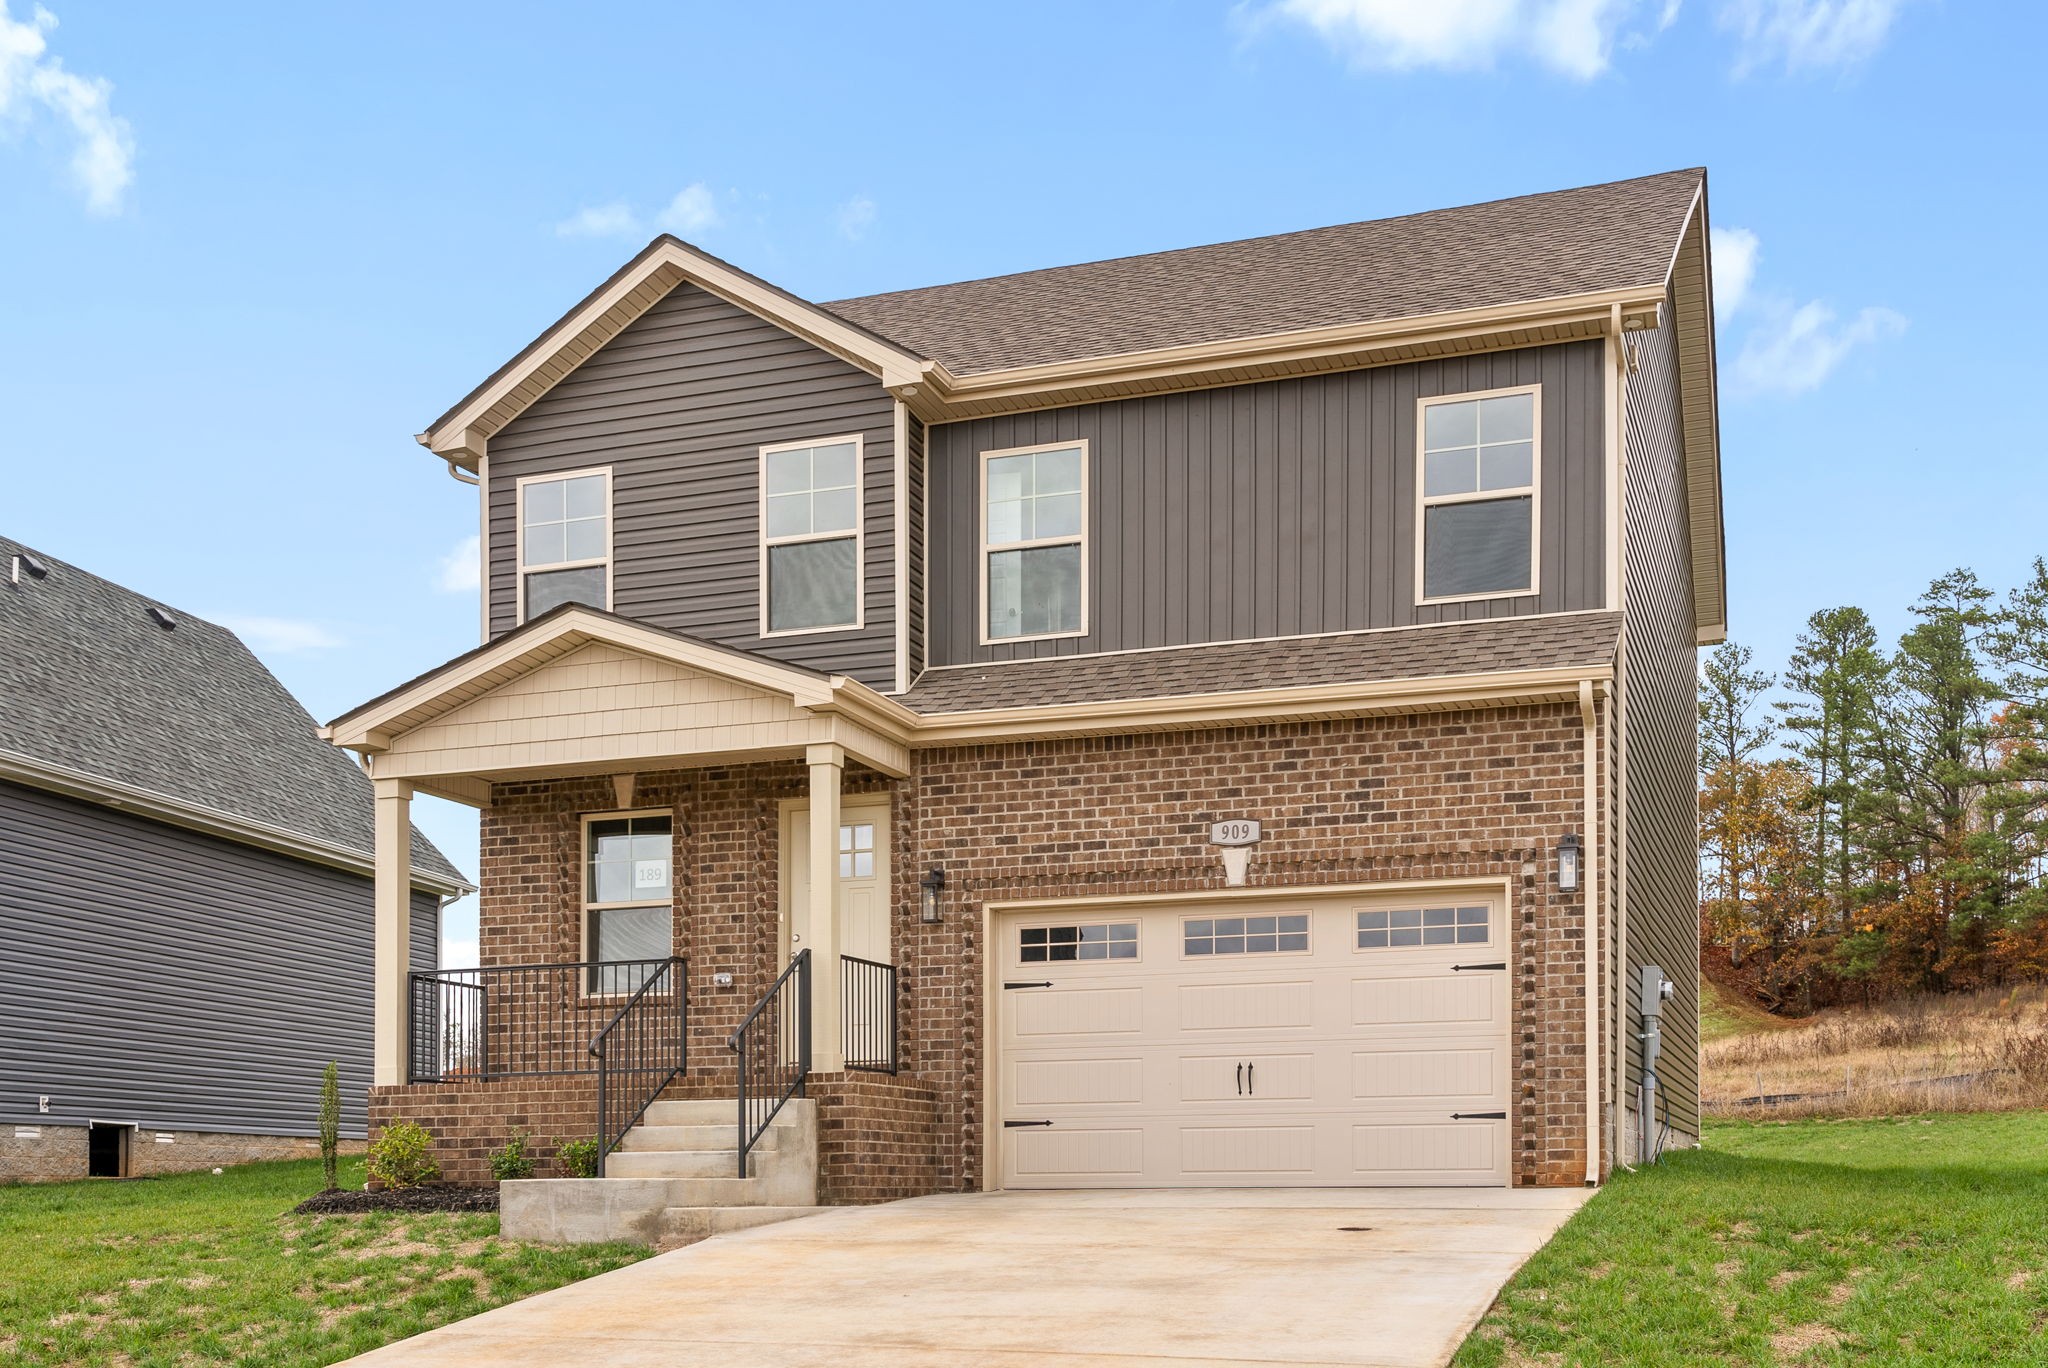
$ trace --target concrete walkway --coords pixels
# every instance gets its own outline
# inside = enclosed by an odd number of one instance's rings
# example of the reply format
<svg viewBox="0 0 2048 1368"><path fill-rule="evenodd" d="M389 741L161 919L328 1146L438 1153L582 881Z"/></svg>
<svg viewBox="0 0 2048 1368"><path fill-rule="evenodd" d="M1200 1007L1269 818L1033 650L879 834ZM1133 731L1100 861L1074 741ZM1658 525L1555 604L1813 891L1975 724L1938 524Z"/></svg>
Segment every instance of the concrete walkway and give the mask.
<svg viewBox="0 0 2048 1368"><path fill-rule="evenodd" d="M379 1368L552 1367L585 1363L733 1368L936 1368L940 1365L1012 1365L1016 1368L1205 1368L1240 1363L1418 1368L1445 1363L1509 1276L1587 1199L1583 1190L1424 1189L1005 1193L924 1198L875 1207L851 1208L716 1238L487 1313L352 1360Z"/></svg>

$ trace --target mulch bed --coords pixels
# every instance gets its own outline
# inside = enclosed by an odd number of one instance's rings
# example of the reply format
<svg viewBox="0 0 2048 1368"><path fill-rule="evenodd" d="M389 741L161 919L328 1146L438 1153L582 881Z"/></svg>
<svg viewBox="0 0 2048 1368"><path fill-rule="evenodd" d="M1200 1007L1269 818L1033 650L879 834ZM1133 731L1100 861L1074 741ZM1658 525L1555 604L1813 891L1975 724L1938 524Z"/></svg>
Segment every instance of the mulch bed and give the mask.
<svg viewBox="0 0 2048 1368"><path fill-rule="evenodd" d="M342 1189L324 1192L303 1202L293 1209L295 1214L357 1214L377 1212L495 1212L499 1210L499 1194L496 1187L467 1187L448 1184L430 1184L411 1188L370 1191L358 1189Z"/></svg>

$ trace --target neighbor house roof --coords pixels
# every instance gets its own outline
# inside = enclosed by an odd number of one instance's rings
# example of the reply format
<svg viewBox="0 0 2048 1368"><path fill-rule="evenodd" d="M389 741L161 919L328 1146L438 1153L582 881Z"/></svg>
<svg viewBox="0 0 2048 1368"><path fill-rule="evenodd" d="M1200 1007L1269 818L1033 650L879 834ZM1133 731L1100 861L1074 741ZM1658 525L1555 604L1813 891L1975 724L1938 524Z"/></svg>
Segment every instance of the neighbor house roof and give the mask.
<svg viewBox="0 0 2048 1368"><path fill-rule="evenodd" d="M965 376L1008 369L1663 284L1705 173L1693 169L1467 206L827 302L823 308Z"/></svg>
<svg viewBox="0 0 2048 1368"><path fill-rule="evenodd" d="M0 537L0 777L56 789L240 840L366 871L374 856L372 791L358 764L320 739L312 719L232 631L157 602L13 540ZM466 889L469 883L431 842L414 832L414 871L419 884L447 894ZM47 571L9 573L24 553Z"/></svg>
<svg viewBox="0 0 2048 1368"><path fill-rule="evenodd" d="M898 701L920 713L928 714L1230 693L1251 687L1273 689L1547 669L1584 669L1612 663L1618 642L1620 613L1596 612L1525 617L1332 635L1130 651L1072 658L1062 657L928 670Z"/></svg>

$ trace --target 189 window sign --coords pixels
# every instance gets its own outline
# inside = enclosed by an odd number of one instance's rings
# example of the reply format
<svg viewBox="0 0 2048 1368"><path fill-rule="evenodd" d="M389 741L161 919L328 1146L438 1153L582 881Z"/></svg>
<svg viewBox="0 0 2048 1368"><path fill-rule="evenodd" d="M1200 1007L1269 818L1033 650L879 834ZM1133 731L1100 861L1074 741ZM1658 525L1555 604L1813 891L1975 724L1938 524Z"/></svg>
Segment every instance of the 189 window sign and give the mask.
<svg viewBox="0 0 2048 1368"><path fill-rule="evenodd" d="M1219 846L1248 846L1258 843L1261 837L1261 824L1257 820L1245 819L1233 819L1211 823L1210 843Z"/></svg>

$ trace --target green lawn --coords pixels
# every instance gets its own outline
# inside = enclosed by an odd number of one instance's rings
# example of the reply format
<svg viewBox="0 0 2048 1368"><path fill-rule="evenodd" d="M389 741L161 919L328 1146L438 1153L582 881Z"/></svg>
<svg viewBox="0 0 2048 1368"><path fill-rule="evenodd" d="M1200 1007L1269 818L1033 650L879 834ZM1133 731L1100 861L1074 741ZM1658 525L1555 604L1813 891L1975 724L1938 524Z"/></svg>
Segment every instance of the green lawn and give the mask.
<svg viewBox="0 0 2048 1368"><path fill-rule="evenodd" d="M328 1363L524 1296L633 1262L648 1251L623 1244L556 1249L502 1242L495 1215L300 1217L285 1214L321 1186L318 1162L290 1162L139 1181L0 1187L0 1364L303 1365ZM343 1163L343 1183L361 1184L360 1162Z"/></svg>
<svg viewBox="0 0 2048 1368"><path fill-rule="evenodd" d="M2048 1364L2048 1117L2035 1112L1877 1120L1710 1124L1703 1150L1673 1154L1653 1170L1616 1176L1513 1281L1454 1361L1458 1368L1600 1365Z"/></svg>

